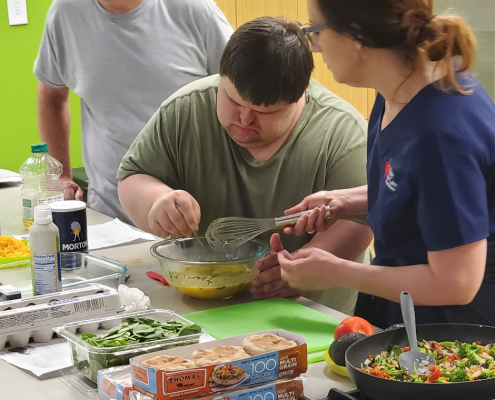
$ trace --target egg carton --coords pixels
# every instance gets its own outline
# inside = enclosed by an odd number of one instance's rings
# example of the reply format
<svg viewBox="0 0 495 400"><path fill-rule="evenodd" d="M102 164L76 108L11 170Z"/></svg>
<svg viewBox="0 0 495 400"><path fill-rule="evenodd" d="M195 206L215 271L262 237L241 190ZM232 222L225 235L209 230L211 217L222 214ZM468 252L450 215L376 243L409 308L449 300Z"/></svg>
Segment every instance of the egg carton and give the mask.
<svg viewBox="0 0 495 400"><path fill-rule="evenodd" d="M77 289L24 299L13 300L0 303L0 350L4 349L7 343L12 347L20 347L27 346L31 337L35 342L44 343L50 341L53 336L53 328L67 323L100 317L111 316L124 311L118 292L114 289L101 285L93 285L83 288ZM115 321L110 321L107 326L104 322L95 326L85 325L85 332L96 331L101 324L105 329L109 329L115 325Z"/></svg>
<svg viewBox="0 0 495 400"><path fill-rule="evenodd" d="M131 372L129 364L124 366L114 367L107 369L98 370L98 398L101 400L129 400L129 394L133 389Z"/></svg>
<svg viewBox="0 0 495 400"><path fill-rule="evenodd" d="M55 302L68 299L94 294L103 293L110 288L106 286L98 284L93 284L82 288L67 290L48 294L35 296L26 298L22 298L0 302L0 317L2 311L6 311L20 308Z"/></svg>

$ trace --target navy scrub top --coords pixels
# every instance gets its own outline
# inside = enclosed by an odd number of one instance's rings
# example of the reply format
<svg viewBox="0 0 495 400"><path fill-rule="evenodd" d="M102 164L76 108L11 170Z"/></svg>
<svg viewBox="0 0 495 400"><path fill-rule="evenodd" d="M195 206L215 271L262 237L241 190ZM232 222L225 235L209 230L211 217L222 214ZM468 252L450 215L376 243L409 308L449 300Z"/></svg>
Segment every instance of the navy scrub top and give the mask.
<svg viewBox="0 0 495 400"><path fill-rule="evenodd" d="M471 304L463 306L416 306L417 323L461 322L495 325L495 104L478 81L470 74L458 74L458 81L473 91L471 95L441 91L432 84L425 87L409 102L386 128L381 131L381 124L385 103L384 98L379 94L369 120L368 145L368 220L375 236L376 257L372 264L394 267L428 263L427 252L444 250L488 238L489 252L484 281L478 294ZM402 321L399 304L374 296L360 294L356 310L356 314L383 328Z"/></svg>

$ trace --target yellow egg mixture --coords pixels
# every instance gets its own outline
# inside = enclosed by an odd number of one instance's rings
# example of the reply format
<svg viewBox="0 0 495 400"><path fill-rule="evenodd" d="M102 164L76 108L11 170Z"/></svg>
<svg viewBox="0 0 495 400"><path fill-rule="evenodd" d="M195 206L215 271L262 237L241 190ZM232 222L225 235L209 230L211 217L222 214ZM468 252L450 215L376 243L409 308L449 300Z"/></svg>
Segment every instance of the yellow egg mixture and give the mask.
<svg viewBox="0 0 495 400"><path fill-rule="evenodd" d="M238 292L248 286L249 282L235 285L229 285L217 287L196 287L176 286L170 283L170 285L174 287L186 295L193 298L200 299L222 299L226 298L231 297Z"/></svg>
<svg viewBox="0 0 495 400"><path fill-rule="evenodd" d="M232 296L249 285L252 273L246 264L207 264L205 265L194 265L181 267L179 271L169 271L168 276L169 284L188 296L197 299L218 299L227 298Z"/></svg>

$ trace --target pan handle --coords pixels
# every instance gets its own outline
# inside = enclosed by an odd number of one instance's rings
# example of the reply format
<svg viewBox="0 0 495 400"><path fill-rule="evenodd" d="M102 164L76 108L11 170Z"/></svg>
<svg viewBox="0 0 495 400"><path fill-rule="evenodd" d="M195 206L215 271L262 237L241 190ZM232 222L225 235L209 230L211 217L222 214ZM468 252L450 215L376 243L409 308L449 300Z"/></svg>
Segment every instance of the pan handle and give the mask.
<svg viewBox="0 0 495 400"><path fill-rule="evenodd" d="M411 295L408 292L402 291L400 295L400 303L402 315L406 330L411 351L418 351L416 328L415 316L414 307Z"/></svg>

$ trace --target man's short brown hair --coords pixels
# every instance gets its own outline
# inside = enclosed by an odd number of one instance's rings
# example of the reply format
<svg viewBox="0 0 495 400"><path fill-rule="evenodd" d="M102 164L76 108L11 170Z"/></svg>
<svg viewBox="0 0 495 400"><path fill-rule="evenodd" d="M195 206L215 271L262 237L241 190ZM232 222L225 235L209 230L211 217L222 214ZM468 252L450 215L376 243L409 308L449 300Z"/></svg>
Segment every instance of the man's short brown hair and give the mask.
<svg viewBox="0 0 495 400"><path fill-rule="evenodd" d="M229 79L234 85L242 99L256 106L262 105L266 106L275 104L279 102L294 103L300 99L309 83L310 77L314 67L312 54L307 40L296 22L288 22L281 18L261 17L248 22L244 24L236 30L227 44L220 61L220 75Z"/></svg>

